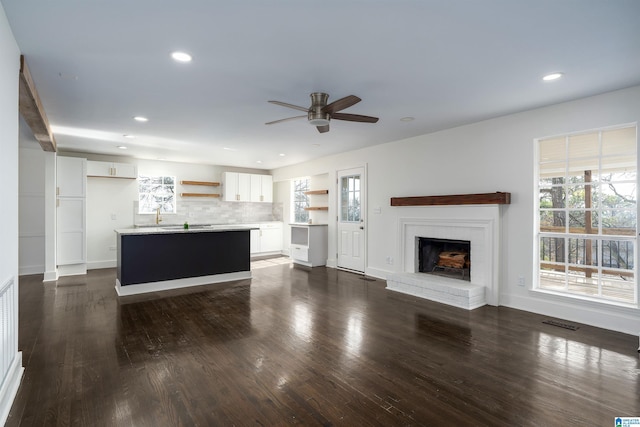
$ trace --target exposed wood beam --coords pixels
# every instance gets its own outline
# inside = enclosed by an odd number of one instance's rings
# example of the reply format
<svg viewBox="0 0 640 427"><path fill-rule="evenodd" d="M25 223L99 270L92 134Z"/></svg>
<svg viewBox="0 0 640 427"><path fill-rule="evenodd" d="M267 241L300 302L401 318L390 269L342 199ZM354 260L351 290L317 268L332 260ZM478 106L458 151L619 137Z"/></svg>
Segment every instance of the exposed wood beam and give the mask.
<svg viewBox="0 0 640 427"><path fill-rule="evenodd" d="M19 111L25 121L32 131L36 139L40 144L44 151L55 152L57 151L55 139L50 129L48 120L35 86L25 61L24 55L20 55L19 101Z"/></svg>

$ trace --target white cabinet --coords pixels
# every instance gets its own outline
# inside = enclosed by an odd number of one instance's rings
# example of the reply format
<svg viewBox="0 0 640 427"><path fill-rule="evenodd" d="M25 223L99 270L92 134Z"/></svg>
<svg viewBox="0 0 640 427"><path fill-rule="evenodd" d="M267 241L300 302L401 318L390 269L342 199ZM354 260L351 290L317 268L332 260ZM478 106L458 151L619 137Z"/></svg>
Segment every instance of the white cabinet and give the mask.
<svg viewBox="0 0 640 427"><path fill-rule="evenodd" d="M251 230L251 249L250 251L253 256L258 254L265 255L281 254L283 247L283 226L281 222L271 222L271 223L258 224L258 230Z"/></svg>
<svg viewBox="0 0 640 427"><path fill-rule="evenodd" d="M80 197L84 198L86 195L86 159L80 158L58 156L56 161L57 185L57 197Z"/></svg>
<svg viewBox="0 0 640 427"><path fill-rule="evenodd" d="M223 179L224 186L223 191L223 201L250 201L251 174L232 172L223 172Z"/></svg>
<svg viewBox="0 0 640 427"><path fill-rule="evenodd" d="M86 273L86 173L87 163L86 159L58 156L57 161L57 215L56 234L57 242L56 257L58 266L76 265L76 267L67 269L74 274ZM62 270L60 275L65 275Z"/></svg>
<svg viewBox="0 0 640 427"><path fill-rule="evenodd" d="M328 249L328 226L325 224L291 224L291 237L290 256L295 263L311 267L326 265Z"/></svg>
<svg viewBox="0 0 640 427"><path fill-rule="evenodd" d="M282 223L267 223L263 224L260 224L260 253L280 253L283 248L283 227Z"/></svg>
<svg viewBox="0 0 640 427"><path fill-rule="evenodd" d="M273 185L272 176L232 172L223 172L223 201L230 201L253 202L273 202Z"/></svg>
<svg viewBox="0 0 640 427"><path fill-rule="evenodd" d="M137 167L131 164L95 161L87 161L87 176L94 177L107 177L118 178L137 179Z"/></svg>
<svg viewBox="0 0 640 427"><path fill-rule="evenodd" d="M271 175L259 175L252 174L250 177L250 201L255 202L273 202L273 179Z"/></svg>

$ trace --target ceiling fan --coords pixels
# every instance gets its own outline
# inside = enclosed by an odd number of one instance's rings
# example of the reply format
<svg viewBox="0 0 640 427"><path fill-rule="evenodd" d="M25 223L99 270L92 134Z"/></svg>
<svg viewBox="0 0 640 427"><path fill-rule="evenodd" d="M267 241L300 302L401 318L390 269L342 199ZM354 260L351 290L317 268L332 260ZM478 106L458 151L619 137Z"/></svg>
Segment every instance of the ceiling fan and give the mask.
<svg viewBox="0 0 640 427"><path fill-rule="evenodd" d="M295 116L265 123L268 125L296 119L307 118L309 123L317 128L320 133L324 133L329 131L329 124L331 119L349 121L369 123L376 123L379 118L369 116L341 113L339 111L343 110L361 101L360 98L354 95L350 95L327 104L329 94L318 92L310 93L311 101L311 106L307 108L273 100L267 101L270 103L306 112L306 115Z"/></svg>

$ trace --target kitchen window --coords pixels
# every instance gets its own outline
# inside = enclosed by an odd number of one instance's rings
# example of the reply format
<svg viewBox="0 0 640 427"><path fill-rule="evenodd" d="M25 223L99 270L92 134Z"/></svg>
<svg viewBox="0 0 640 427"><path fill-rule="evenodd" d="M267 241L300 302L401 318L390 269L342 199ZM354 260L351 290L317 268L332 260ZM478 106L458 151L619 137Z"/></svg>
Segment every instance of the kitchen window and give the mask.
<svg viewBox="0 0 640 427"><path fill-rule="evenodd" d="M305 192L309 191L309 177L294 179L292 183L292 217L294 223L307 223L309 219L309 213L305 208L309 208L309 196Z"/></svg>
<svg viewBox="0 0 640 427"><path fill-rule="evenodd" d="M537 158L536 237L536 289L574 297L606 302L638 305L638 291L636 265L637 243L637 127L633 125L541 139L536 141Z"/></svg>
<svg viewBox="0 0 640 427"><path fill-rule="evenodd" d="M138 177L139 195L139 214L154 214L158 212L163 213L176 213L175 183L176 179L172 176L144 176L142 175Z"/></svg>

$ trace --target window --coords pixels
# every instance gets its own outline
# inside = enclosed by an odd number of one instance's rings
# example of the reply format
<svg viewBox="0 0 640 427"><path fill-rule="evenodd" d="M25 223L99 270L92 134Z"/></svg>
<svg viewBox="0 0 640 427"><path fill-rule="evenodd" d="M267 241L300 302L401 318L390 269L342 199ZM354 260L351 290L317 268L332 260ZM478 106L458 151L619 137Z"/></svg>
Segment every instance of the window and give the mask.
<svg viewBox="0 0 640 427"><path fill-rule="evenodd" d="M300 178L293 180L292 197L293 202L292 205L293 212L292 213L293 222L298 223L306 223L309 219L309 212L304 209L309 207L309 196L304 193L309 190L309 178Z"/></svg>
<svg viewBox="0 0 640 427"><path fill-rule="evenodd" d="M138 176L139 191L139 214L156 214L158 207L161 213L176 213L175 184L175 177L165 176Z"/></svg>
<svg viewBox="0 0 640 427"><path fill-rule="evenodd" d="M340 220L343 222L360 222L360 175L353 175L351 176L345 176L341 178Z"/></svg>
<svg viewBox="0 0 640 427"><path fill-rule="evenodd" d="M536 288L602 301L638 304L635 262L637 226L637 130L634 125L612 129L606 129L537 140L537 227L536 251L538 255Z"/></svg>

